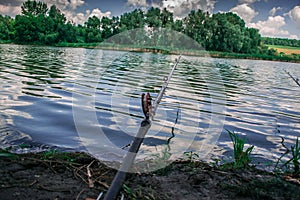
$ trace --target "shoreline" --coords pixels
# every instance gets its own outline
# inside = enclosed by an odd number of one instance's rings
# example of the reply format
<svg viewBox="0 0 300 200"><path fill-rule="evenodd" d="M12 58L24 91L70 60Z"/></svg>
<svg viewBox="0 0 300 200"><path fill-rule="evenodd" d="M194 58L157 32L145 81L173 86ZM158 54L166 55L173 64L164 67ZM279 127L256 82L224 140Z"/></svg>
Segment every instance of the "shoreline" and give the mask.
<svg viewBox="0 0 300 200"><path fill-rule="evenodd" d="M128 174L127 178L120 193L119 197L124 195L126 199L160 199L164 200L173 199L205 199L209 198L220 199L300 199L300 176L294 177L288 174L277 174L260 170L253 167L246 169L236 169L232 167L220 166L213 166L202 161L190 160L179 160L172 163L165 168L153 172L145 173ZM2 150L0 155L0 170L2 175L0 178L0 196L4 197L8 200L13 199L34 199L38 197L41 199L79 199L92 200L96 199L101 192L107 192L116 172L116 170L110 168L98 160L85 153L73 152L72 153L47 151L38 153L16 154L12 154Z"/></svg>
<svg viewBox="0 0 300 200"><path fill-rule="evenodd" d="M73 43L67 43L65 44L58 44L53 46L57 47L61 47L82 48L93 48L107 50L123 51L144 52L158 53L176 55L184 55L188 56L207 57L217 58L234 59L242 59L259 60L274 61L283 62L300 63L300 58L298 59L293 58L287 55L282 56L277 56L258 54L243 54L239 53L221 52L214 51L198 50L192 50L194 49L189 50L183 49L185 50L175 49L166 49L166 47L138 47L127 46L108 44L109 45L100 43L96 45L90 44L92 45Z"/></svg>
<svg viewBox="0 0 300 200"><path fill-rule="evenodd" d="M294 55L275 55L253 54L244 54L240 53L222 52L213 51L197 50L192 50L194 49L189 50L183 49L184 50L176 49L167 49L167 47L156 47L150 46L140 47L120 45L117 45L109 43L60 43L52 45L32 44L22 44L8 43L2 42L1 44L25 45L41 46L50 47L62 47L73 48L100 49L107 50L122 51L145 52L158 53L176 55L184 55L188 56L207 57L217 58L234 59L241 59L260 60L295 63L300 63L300 54L298 58L291 57Z"/></svg>

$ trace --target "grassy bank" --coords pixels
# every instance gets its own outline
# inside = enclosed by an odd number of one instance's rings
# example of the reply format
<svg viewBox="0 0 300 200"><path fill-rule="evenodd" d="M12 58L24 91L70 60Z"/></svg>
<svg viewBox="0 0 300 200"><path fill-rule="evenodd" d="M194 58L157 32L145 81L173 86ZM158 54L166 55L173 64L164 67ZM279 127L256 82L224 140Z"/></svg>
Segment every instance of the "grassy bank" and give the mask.
<svg viewBox="0 0 300 200"><path fill-rule="evenodd" d="M266 45L270 48L276 49L279 53L281 52L288 55L299 54L300 56L300 47L292 47L288 46L272 45Z"/></svg>
<svg viewBox="0 0 300 200"><path fill-rule="evenodd" d="M171 161L160 158L156 161L152 162L142 163L145 173L136 173L128 174L126 180L123 184L119 195L119 199L145 199L152 200L185 199L189 200L196 199L300 199L300 150L299 139L297 138L294 144L279 159L290 154L293 156L289 160L282 163L282 167L293 166L292 170L268 172L256 169L254 165L250 165L251 159L251 153L254 147L245 144L246 138L236 133L228 131L233 145L233 162L229 162L219 165L218 161L209 163L201 161L196 153L192 152L185 152L183 158L175 161ZM75 199L96 200L100 193L105 194L108 190L117 170L108 167L116 163L104 163L85 153L69 152L63 152L55 150L50 150L38 153L20 154L15 154L11 153L7 150L0 150L0 169L2 176L0 176L0 196L4 197L8 200L25 199L35 199L38 197L41 199ZM160 164L163 161L169 164L165 167L154 171L148 170L149 164L154 163Z"/></svg>
<svg viewBox="0 0 300 200"><path fill-rule="evenodd" d="M60 47L83 48L88 48L95 49L93 48L108 50L126 51L143 52L148 52L169 54L173 54L180 55L178 54L186 55L204 57L224 58L233 59L242 59L263 60L278 61L285 62L289 62L300 63L300 49L294 48L288 48L280 46L268 45L270 49L271 48L277 49L278 52L285 52L289 51L291 53L286 53L282 54L279 53L275 55L259 54L245 54L225 52L211 51L200 50L186 49L182 49L172 48L160 46L146 46L124 45L119 45L108 43L59 43L51 46ZM5 44L10 44L10 41L0 41L0 43Z"/></svg>
<svg viewBox="0 0 300 200"><path fill-rule="evenodd" d="M300 185L286 181L283 176L258 170L254 168L240 169L230 167L214 166L208 164L204 162L192 160L179 160L172 163L166 168L149 173L129 174L121 190L120 197L125 195L125 199L161 199L165 200L170 199L205 199L209 198L218 199L300 199ZM0 156L0 167L1 171L0 182L0 196L4 197L8 200L13 199L34 199L38 198L43 199L96 199L101 192L106 192L116 172L99 161L88 155L83 153L72 153L49 151L41 153L16 155L1 151L8 154L4 156Z"/></svg>
<svg viewBox="0 0 300 200"><path fill-rule="evenodd" d="M96 48L108 50L128 51L143 52L165 53L166 54L178 54L194 56L207 57L221 58L240 59L264 60L300 63L300 50L298 54L285 54L287 55L280 54L276 55L258 54L245 54L225 52L209 51L202 50L182 49L172 48L161 46L146 46L124 45L117 45L109 43L61 43L54 46L63 47L73 47L92 48Z"/></svg>

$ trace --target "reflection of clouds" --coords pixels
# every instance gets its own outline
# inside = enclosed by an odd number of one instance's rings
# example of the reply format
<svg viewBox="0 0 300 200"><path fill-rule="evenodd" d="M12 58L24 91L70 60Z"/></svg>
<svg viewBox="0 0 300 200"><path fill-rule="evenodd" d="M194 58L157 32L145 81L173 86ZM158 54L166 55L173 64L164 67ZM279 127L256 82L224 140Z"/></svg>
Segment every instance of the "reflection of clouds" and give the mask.
<svg viewBox="0 0 300 200"><path fill-rule="evenodd" d="M0 103L1 101L0 107L0 111L3 110L5 114L11 117L12 116L16 116L23 117L28 119L32 119L32 117L30 113L15 109L15 107L23 107L30 106L33 104L32 102L20 100L20 97L25 95L22 93L22 89L23 85L21 81L20 80L20 77L16 77L16 75L11 75L11 74L6 76L9 77L10 80L6 82L2 82L1 87L2 85L0 92ZM26 80L28 79L24 76L21 80ZM13 123L12 119L9 121Z"/></svg>
<svg viewBox="0 0 300 200"><path fill-rule="evenodd" d="M5 109L5 113L6 113L11 116L15 116L22 117L28 119L33 119L33 118L30 114L30 113L20 111L13 109Z"/></svg>

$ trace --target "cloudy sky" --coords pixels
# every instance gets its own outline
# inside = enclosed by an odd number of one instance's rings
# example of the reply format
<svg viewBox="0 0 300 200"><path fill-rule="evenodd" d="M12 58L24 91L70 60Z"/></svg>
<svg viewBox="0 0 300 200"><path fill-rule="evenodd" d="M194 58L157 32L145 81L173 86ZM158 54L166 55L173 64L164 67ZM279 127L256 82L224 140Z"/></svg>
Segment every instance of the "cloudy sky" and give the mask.
<svg viewBox="0 0 300 200"><path fill-rule="evenodd" d="M89 16L98 16L96 17L109 16L108 17L121 15L122 13L130 11L136 8L158 7L163 8L165 7L174 13L174 15L180 18L186 16L191 10L200 9L212 13L232 11L236 13L245 20L247 26L257 28L263 36L291 38L296 39L300 39L300 0L40 0L50 5L54 4L61 9L68 19L76 23L82 23L86 21ZM14 17L21 12L20 5L26 0L0 0L0 14Z"/></svg>

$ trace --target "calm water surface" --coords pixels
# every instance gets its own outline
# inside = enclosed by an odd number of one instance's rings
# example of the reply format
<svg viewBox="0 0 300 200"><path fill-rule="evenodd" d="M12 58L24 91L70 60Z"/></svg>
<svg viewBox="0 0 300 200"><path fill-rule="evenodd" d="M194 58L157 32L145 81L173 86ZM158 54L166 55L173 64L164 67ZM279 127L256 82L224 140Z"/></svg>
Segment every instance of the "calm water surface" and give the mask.
<svg viewBox="0 0 300 200"><path fill-rule="evenodd" d="M137 131L143 116L140 106L140 97L142 92L150 92L154 99L161 87L164 76L168 75L176 56L146 53L121 52L75 48L57 48L32 46L0 45L0 146L5 147L25 143L40 148L44 146L53 146L64 149L89 151L103 159L119 159ZM247 137L247 143L255 145L254 153L256 161L265 160L276 160L285 150L280 143L283 137L289 147L300 134L300 89L284 70L289 71L295 78L300 78L300 64L265 61L201 58L183 56L164 96L150 130L141 148L140 157L150 156L160 152L166 147L173 157L182 156L184 151L194 150L204 157L208 155L231 155L231 144L226 129L235 131Z"/></svg>

